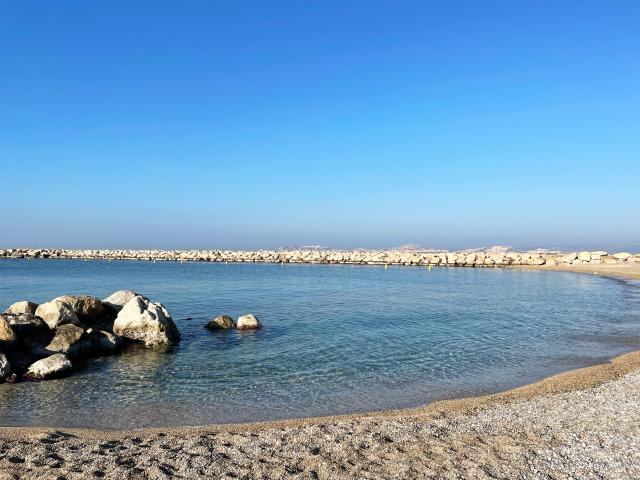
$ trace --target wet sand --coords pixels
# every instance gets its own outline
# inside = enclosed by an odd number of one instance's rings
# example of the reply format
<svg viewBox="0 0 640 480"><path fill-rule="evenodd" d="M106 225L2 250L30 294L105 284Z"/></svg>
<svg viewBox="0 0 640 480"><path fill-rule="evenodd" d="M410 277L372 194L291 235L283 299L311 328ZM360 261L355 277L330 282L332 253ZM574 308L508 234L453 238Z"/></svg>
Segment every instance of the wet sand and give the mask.
<svg viewBox="0 0 640 480"><path fill-rule="evenodd" d="M496 394L466 399L439 401L419 408L366 414L293 420L266 423L185 428L106 431L86 429L0 428L0 478L324 478L640 478L640 352L633 352L614 359L608 363L555 375L539 382ZM537 268L592 273L640 279L640 264L630 265L587 265Z"/></svg>

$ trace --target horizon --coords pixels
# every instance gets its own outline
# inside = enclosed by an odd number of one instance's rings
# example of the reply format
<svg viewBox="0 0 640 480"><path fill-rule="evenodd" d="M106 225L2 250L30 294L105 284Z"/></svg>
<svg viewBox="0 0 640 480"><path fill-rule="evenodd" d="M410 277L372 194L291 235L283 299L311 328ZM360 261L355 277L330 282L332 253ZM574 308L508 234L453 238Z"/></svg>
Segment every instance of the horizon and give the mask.
<svg viewBox="0 0 640 480"><path fill-rule="evenodd" d="M386 247L411 243L450 250L500 244L521 248L581 247L640 251L640 223L632 215L639 210L640 146L640 36L637 31L638 2L518 2L375 2L276 3L190 2L184 5L152 2L93 4L70 0L48 4L26 1L0 4L0 155L4 174L3 245L61 248L245 249L317 244L344 249Z"/></svg>

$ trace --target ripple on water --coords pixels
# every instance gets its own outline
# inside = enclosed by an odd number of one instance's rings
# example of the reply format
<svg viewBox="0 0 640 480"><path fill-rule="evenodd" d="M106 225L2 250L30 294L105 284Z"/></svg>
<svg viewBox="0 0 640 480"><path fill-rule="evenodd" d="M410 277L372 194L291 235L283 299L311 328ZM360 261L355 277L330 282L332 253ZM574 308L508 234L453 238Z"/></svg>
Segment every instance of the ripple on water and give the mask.
<svg viewBox="0 0 640 480"><path fill-rule="evenodd" d="M415 406L436 399L489 392L516 386L562 370L590 364L640 346L640 284L569 273L445 268L435 269L366 267L244 264L44 261L30 262L0 261L0 309L23 297L40 303L63 293L87 293L102 297L122 288L137 290L165 304L178 323L183 339L179 346L162 353L137 347L128 348L121 356L92 359L77 365L78 371L68 378L48 382L0 385L0 424L117 428L250 421ZM250 311L262 319L265 326L260 332L208 331L202 327L212 317L224 313L237 316Z"/></svg>

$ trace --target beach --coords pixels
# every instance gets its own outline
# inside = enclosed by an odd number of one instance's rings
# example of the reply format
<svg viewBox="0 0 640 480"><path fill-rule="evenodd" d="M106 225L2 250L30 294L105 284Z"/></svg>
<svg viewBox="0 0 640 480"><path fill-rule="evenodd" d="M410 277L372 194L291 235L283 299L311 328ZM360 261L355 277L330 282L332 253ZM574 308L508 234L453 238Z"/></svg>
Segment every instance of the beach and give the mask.
<svg viewBox="0 0 640 480"><path fill-rule="evenodd" d="M375 413L248 424L130 430L107 430L4 427L0 429L0 478L309 478L636 478L640 476L640 449L637 444L640 432L640 352L631 352L604 364L559 374L536 383L501 393L481 397L435 402L420 408ZM630 265L581 265L560 267L582 273L640 278L640 264Z"/></svg>

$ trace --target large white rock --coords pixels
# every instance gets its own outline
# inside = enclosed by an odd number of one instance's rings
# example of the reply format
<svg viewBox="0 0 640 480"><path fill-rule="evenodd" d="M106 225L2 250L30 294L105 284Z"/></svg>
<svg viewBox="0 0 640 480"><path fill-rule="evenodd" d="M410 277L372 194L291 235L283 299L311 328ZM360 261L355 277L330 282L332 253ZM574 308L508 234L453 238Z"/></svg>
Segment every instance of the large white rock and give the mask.
<svg viewBox="0 0 640 480"><path fill-rule="evenodd" d="M59 353L37 361L30 366L25 374L26 377L36 380L43 380L62 376L70 372L72 368L72 364L65 354Z"/></svg>
<svg viewBox="0 0 640 480"><path fill-rule="evenodd" d="M116 311L120 311L124 306L127 303L132 299L139 295L131 290L121 290L115 292L106 298L101 301L106 306Z"/></svg>
<svg viewBox="0 0 640 480"><path fill-rule="evenodd" d="M51 301L40 305L36 310L35 315L41 318L48 325L50 329L54 329L58 326L64 324L74 324L78 325L80 322L75 312L69 304L57 299Z"/></svg>
<svg viewBox="0 0 640 480"><path fill-rule="evenodd" d="M127 302L118 314L113 326L113 331L116 335L143 342L146 346L165 345L175 345L180 339L180 334L170 315L162 304L152 302L148 299L138 295Z"/></svg>
<svg viewBox="0 0 640 480"><path fill-rule="evenodd" d="M236 325L236 328L240 330L258 329L261 328L261 324L259 320L255 316L251 314L247 314L238 318Z"/></svg>
<svg viewBox="0 0 640 480"><path fill-rule="evenodd" d="M11 305L4 313L16 314L20 314L27 313L34 314L38 306L37 304L27 301L20 301Z"/></svg>

